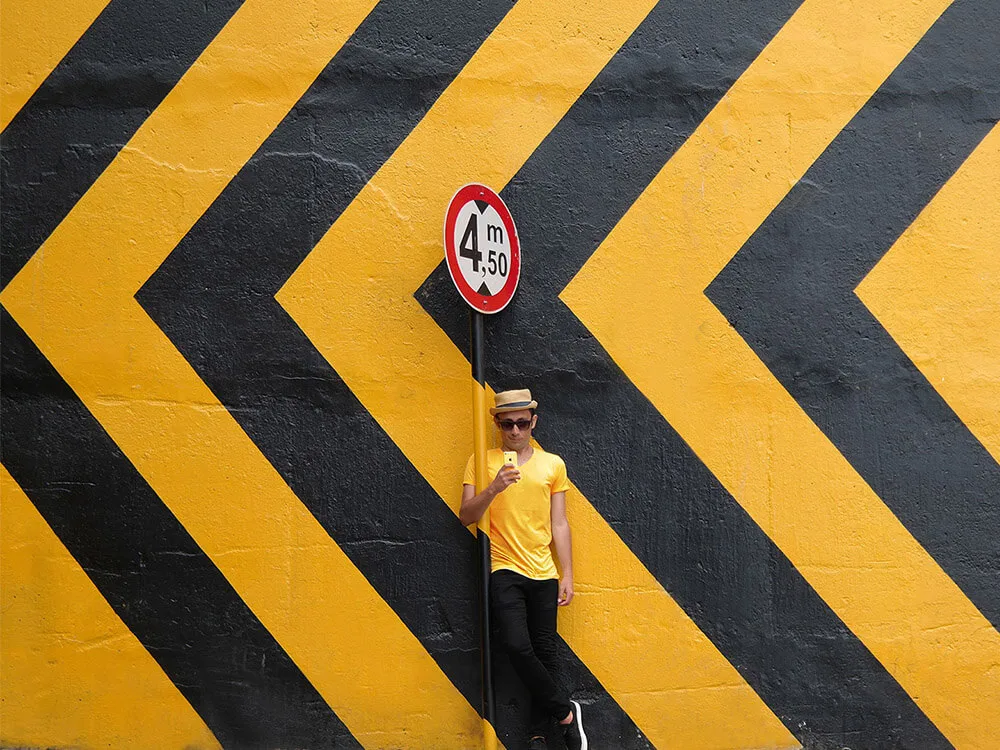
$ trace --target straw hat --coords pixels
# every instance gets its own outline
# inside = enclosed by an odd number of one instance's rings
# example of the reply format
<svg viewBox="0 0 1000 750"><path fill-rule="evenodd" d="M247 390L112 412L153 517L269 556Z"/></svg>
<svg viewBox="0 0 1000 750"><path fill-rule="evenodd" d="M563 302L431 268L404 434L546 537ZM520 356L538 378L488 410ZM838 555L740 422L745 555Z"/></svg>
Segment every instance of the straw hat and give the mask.
<svg viewBox="0 0 1000 750"><path fill-rule="evenodd" d="M505 412L537 408L537 402L532 399L530 390L526 389L519 390L511 390L500 392L495 395L495 402L496 406L490 409L490 414L495 415Z"/></svg>

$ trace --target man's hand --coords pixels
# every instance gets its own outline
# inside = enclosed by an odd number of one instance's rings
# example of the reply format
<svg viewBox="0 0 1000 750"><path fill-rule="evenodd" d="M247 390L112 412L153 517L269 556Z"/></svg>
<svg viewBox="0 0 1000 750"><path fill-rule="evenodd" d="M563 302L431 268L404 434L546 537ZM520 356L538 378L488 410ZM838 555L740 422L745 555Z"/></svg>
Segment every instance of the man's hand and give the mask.
<svg viewBox="0 0 1000 750"><path fill-rule="evenodd" d="M520 480L521 476L519 469L509 465L503 465L491 484L495 494L499 494L512 484Z"/></svg>
<svg viewBox="0 0 1000 750"><path fill-rule="evenodd" d="M565 576L560 580L558 603L559 606L565 606L570 603L574 595L573 581L571 577Z"/></svg>
<svg viewBox="0 0 1000 750"><path fill-rule="evenodd" d="M522 474L516 467L504 465L488 486L481 492L476 494L473 484L464 484L459 516L461 523L467 525L478 523L494 498L512 484L520 480Z"/></svg>

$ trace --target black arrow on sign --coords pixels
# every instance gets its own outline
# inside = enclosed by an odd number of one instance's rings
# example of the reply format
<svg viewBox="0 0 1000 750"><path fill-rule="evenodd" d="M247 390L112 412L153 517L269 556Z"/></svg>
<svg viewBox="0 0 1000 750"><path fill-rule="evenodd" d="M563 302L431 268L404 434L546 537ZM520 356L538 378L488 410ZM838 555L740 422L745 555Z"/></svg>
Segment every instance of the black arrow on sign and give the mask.
<svg viewBox="0 0 1000 750"><path fill-rule="evenodd" d="M708 296L860 474L995 627L1000 627L1000 540L1000 467L855 295L853 291L1000 118L1000 8L991 0L967 0L953 4L707 289Z"/></svg>
<svg viewBox="0 0 1000 750"><path fill-rule="evenodd" d="M540 402L539 439L546 448L565 456L572 479L643 563L804 745L950 747L947 741L857 638L851 633L557 297L646 186L796 8L794 3L777 0L749 5L716 0L684 6L661 4L501 193L516 222L524 251L519 292L499 322L488 320L489 380L495 389L529 387ZM442 263L419 291L416 298L467 355L466 311L446 290L451 281ZM724 40L740 39L739 47L719 52Z"/></svg>

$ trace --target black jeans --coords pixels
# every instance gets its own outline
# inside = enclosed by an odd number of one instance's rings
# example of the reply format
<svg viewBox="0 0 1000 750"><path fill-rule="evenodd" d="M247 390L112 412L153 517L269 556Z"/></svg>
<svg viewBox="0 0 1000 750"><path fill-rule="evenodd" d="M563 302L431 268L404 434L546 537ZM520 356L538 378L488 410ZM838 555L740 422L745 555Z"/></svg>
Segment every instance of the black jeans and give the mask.
<svg viewBox="0 0 1000 750"><path fill-rule="evenodd" d="M573 710L567 696L555 680L557 664L557 633L558 583L555 579L539 581L528 578L509 570L500 570L491 574L491 594L492 616L498 630L500 644L509 656L513 667L532 695L531 733L544 735L550 717L560 721Z"/></svg>

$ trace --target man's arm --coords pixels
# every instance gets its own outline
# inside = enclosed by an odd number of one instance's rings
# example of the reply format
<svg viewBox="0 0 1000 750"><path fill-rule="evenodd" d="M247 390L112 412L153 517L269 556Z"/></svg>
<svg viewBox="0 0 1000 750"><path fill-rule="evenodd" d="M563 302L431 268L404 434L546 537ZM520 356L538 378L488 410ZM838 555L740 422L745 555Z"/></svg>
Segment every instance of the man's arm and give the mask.
<svg viewBox="0 0 1000 750"><path fill-rule="evenodd" d="M475 494L475 489L472 485L464 484L459 516L461 523L467 526L478 522L496 496L510 485L520 479L520 472L517 468L505 465L490 484L480 494Z"/></svg>
<svg viewBox="0 0 1000 750"><path fill-rule="evenodd" d="M565 490L551 494L551 516L552 536L562 572L559 588L558 605L564 606L569 604L574 595L572 554L570 529L565 511Z"/></svg>

